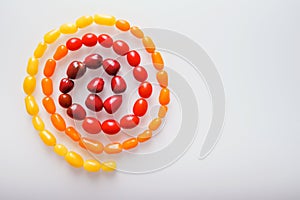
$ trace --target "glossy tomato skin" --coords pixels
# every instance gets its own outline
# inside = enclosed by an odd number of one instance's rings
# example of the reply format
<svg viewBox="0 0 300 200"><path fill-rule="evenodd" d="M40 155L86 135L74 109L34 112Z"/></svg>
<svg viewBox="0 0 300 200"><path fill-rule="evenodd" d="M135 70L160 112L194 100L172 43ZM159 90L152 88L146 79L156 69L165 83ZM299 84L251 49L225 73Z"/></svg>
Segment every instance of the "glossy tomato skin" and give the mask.
<svg viewBox="0 0 300 200"><path fill-rule="evenodd" d="M112 114L118 110L122 103L122 96L120 95L114 95L110 97L109 97L105 100L103 105L105 110L106 110L107 113Z"/></svg>
<svg viewBox="0 0 300 200"><path fill-rule="evenodd" d="M72 104L72 97L68 94L62 94L60 95L58 100L60 105L64 108L69 108Z"/></svg>
<svg viewBox="0 0 300 200"><path fill-rule="evenodd" d="M140 82L143 82L147 80L148 76L148 74L145 68L141 66L136 66L138 67L134 67L133 71L133 75L136 80Z"/></svg>
<svg viewBox="0 0 300 200"><path fill-rule="evenodd" d="M101 124L96 118L90 117L86 117L83 122L82 125L83 129L87 132L91 134L96 134L101 132L102 128L101 129Z"/></svg>
<svg viewBox="0 0 300 200"><path fill-rule="evenodd" d="M120 76L114 76L111 81L111 88L113 92L117 94L121 93L125 91L127 87L127 85L124 79Z"/></svg>
<svg viewBox="0 0 300 200"><path fill-rule="evenodd" d="M120 126L118 122L112 119L108 119L110 120L105 120L102 124L102 131L107 134L110 135L112 135L117 134L120 130Z"/></svg>
<svg viewBox="0 0 300 200"><path fill-rule="evenodd" d="M67 75L69 79L78 79L80 78L84 75L86 71L86 67L82 62L78 61L73 61L73 63L72 61L68 67L67 71Z"/></svg>
<svg viewBox="0 0 300 200"><path fill-rule="evenodd" d="M127 56L127 60L130 66L131 65L133 67L135 67L139 65L141 60L140 56L138 52L134 50L131 51L130 51L126 54Z"/></svg>
<svg viewBox="0 0 300 200"><path fill-rule="evenodd" d="M149 98L151 96L152 92L152 85L148 82L145 82L141 83L138 89L139 95L143 98Z"/></svg>
<svg viewBox="0 0 300 200"><path fill-rule="evenodd" d="M105 59L103 62L103 67L107 74L113 76L115 76L118 72L120 69L120 64L117 60L108 58L109 59Z"/></svg>
<svg viewBox="0 0 300 200"><path fill-rule="evenodd" d="M120 126L124 129L131 129L135 127L139 124L139 119L136 115L130 114L128 115L126 115L121 118L120 122Z"/></svg>
<svg viewBox="0 0 300 200"><path fill-rule="evenodd" d="M142 98L138 99L135 103L133 108L133 112L136 116L141 117L145 115L147 111L148 107L148 104L146 100Z"/></svg>
<svg viewBox="0 0 300 200"><path fill-rule="evenodd" d="M85 102L86 107L93 111L97 112L101 111L103 107L103 103L101 98L98 95L94 94L89 94Z"/></svg>
<svg viewBox="0 0 300 200"><path fill-rule="evenodd" d="M86 118L86 113L85 109L80 105L75 103L71 105L67 110L67 112L68 116L72 118L72 119L79 120L84 120L85 116Z"/></svg>
<svg viewBox="0 0 300 200"><path fill-rule="evenodd" d="M129 47L127 43L121 40L118 40L114 42L113 45L113 49L117 54L122 56L127 55L125 54L129 52Z"/></svg>
<svg viewBox="0 0 300 200"><path fill-rule="evenodd" d="M75 51L81 48L82 46L82 41L78 38L73 38L69 39L66 43L67 48L71 51Z"/></svg>
<svg viewBox="0 0 300 200"><path fill-rule="evenodd" d="M113 44L113 40L112 39L109 35L105 34L100 34L98 37L98 43L102 46L106 48L110 48Z"/></svg>
<svg viewBox="0 0 300 200"><path fill-rule="evenodd" d="M82 38L82 42L85 46L90 47L95 46L97 44L98 40L97 36L95 34L91 33L89 33L85 34Z"/></svg>
<svg viewBox="0 0 300 200"><path fill-rule="evenodd" d="M87 88L90 92L94 93L98 93L102 91L104 87L104 80L101 78L95 78L93 79L88 83Z"/></svg>
<svg viewBox="0 0 300 200"><path fill-rule="evenodd" d="M101 67L103 61L103 57L101 55L97 54L91 54L86 57L85 58L83 63L84 63L87 68L92 69L99 69L97 68Z"/></svg>
<svg viewBox="0 0 300 200"><path fill-rule="evenodd" d="M65 78L63 78L60 83L59 89L62 93L66 93L65 94L70 92L74 87L74 83L71 79Z"/></svg>

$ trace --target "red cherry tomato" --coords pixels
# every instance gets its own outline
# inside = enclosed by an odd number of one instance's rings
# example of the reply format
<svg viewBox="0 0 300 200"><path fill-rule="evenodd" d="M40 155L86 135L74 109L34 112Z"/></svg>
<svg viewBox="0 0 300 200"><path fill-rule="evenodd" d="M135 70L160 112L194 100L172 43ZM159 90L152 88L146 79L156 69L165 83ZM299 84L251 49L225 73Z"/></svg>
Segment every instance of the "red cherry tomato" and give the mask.
<svg viewBox="0 0 300 200"><path fill-rule="evenodd" d="M117 111L121 105L122 103L122 96L120 95L115 95L110 97L109 97L105 100L103 105L105 110L106 110L107 113L111 114Z"/></svg>
<svg viewBox="0 0 300 200"><path fill-rule="evenodd" d="M144 116L146 113L148 108L148 104L146 100L142 98L141 98L137 100L134 105L133 110L134 114L139 117Z"/></svg>
<svg viewBox="0 0 300 200"><path fill-rule="evenodd" d="M111 81L111 88L113 92L117 94L121 93L125 91L127 87L125 80L120 76L114 76Z"/></svg>
<svg viewBox="0 0 300 200"><path fill-rule="evenodd" d="M78 38L70 38L66 43L66 47L71 51L75 51L81 48L82 46L82 41Z"/></svg>
<svg viewBox="0 0 300 200"><path fill-rule="evenodd" d="M71 106L72 104L72 97L68 94L61 94L59 97L59 103L63 108L67 108Z"/></svg>
<svg viewBox="0 0 300 200"><path fill-rule="evenodd" d="M120 63L116 60L108 58L109 59L105 59L103 62L103 68L105 69L106 73L112 76L115 76L118 72L120 69Z"/></svg>
<svg viewBox="0 0 300 200"><path fill-rule="evenodd" d="M121 118L120 122L120 126L124 129L131 129L135 127L139 124L139 118L137 116L130 114L131 115L126 115Z"/></svg>
<svg viewBox="0 0 300 200"><path fill-rule="evenodd" d="M67 115L73 119L78 120L83 120L86 116L86 112L84 108L79 104L74 103L74 104L71 105L67 110Z"/></svg>
<svg viewBox="0 0 300 200"><path fill-rule="evenodd" d="M82 42L85 46L90 47L95 46L97 44L98 40L97 36L95 34L91 33L89 33L85 34L82 38Z"/></svg>
<svg viewBox="0 0 300 200"><path fill-rule="evenodd" d="M103 107L103 103L101 98L98 95L94 94L90 94L87 98L85 102L87 108L88 108L93 111L97 112L101 111Z"/></svg>
<svg viewBox="0 0 300 200"><path fill-rule="evenodd" d="M133 72L134 77L137 81L142 82L146 81L148 77L148 74L146 70L141 66L136 66L138 67L134 67Z"/></svg>
<svg viewBox="0 0 300 200"><path fill-rule="evenodd" d="M122 56L126 54L129 50L129 48L128 44L121 40L118 40L114 42L113 45L113 49L117 54Z"/></svg>
<svg viewBox="0 0 300 200"><path fill-rule="evenodd" d="M127 53L127 60L130 65L134 67L138 66L139 65L141 60L140 56L138 52L134 50L133 50Z"/></svg>
<svg viewBox="0 0 300 200"><path fill-rule="evenodd" d="M67 74L68 78L73 79L78 79L82 77L86 71L86 67L82 62L78 61L74 61L70 63L67 70Z"/></svg>
<svg viewBox="0 0 300 200"><path fill-rule="evenodd" d="M141 83L138 89L139 95L144 98L149 98L151 96L152 92L152 85L148 82L145 82Z"/></svg>
<svg viewBox="0 0 300 200"><path fill-rule="evenodd" d="M85 57L84 62L83 62L87 68L92 69L96 69L100 67L101 67L103 59L101 55L97 54L90 54L89 56Z"/></svg>
<svg viewBox="0 0 300 200"><path fill-rule="evenodd" d="M98 41L100 45L106 48L110 48L113 44L113 40L112 39L109 35L105 34L102 34L98 36Z"/></svg>
<svg viewBox="0 0 300 200"><path fill-rule="evenodd" d="M120 130L120 126L118 122L112 119L108 119L110 120L105 120L102 124L102 129L104 133L111 135L117 134Z"/></svg>
<svg viewBox="0 0 300 200"><path fill-rule="evenodd" d="M94 93L98 93L102 91L104 86L104 80L101 78L95 78L93 79L88 83L87 88L90 92Z"/></svg>
<svg viewBox="0 0 300 200"><path fill-rule="evenodd" d="M83 122L82 125L83 129L87 132L91 134L95 134L100 133L102 129L101 128L101 124L96 118L90 117L86 117Z"/></svg>
<svg viewBox="0 0 300 200"><path fill-rule="evenodd" d="M63 78L60 83L59 89L62 93L66 93L70 92L73 88L74 86L74 82L71 80L67 78Z"/></svg>

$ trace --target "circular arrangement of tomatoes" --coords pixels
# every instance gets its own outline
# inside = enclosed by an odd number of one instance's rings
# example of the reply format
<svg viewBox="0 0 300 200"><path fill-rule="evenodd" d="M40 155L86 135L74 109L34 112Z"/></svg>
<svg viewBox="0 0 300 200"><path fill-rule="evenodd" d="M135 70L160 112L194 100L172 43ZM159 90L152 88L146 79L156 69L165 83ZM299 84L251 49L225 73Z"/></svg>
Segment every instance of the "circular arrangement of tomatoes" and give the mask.
<svg viewBox="0 0 300 200"><path fill-rule="evenodd" d="M68 39L64 44L58 45L51 58L46 59L43 71L44 78L41 79L41 86L44 97L42 100L42 104L45 110L50 116L50 121L56 130L64 133L81 147L95 154L100 154L104 152L108 154L114 154L137 147L139 143L147 142L152 136L152 132L157 130L166 114L170 100L170 92L168 88L168 75L164 68L164 62L160 53L156 50L155 45L149 36L145 36L141 29L135 26L130 26L129 22L121 19L117 20L114 16L100 15L97 14L93 16L83 16L77 19L75 24L62 24L59 29L54 29L44 35L44 41L39 43L32 57L28 60L27 70L28 76L24 78L23 87L25 94L26 92L25 104L28 114L32 116L32 123L35 129L39 131L39 134L42 140L46 145L54 147L54 151L59 155L64 157L69 164L76 168L83 167L88 171L97 171L101 169L104 171L113 171L116 167L115 161L108 161L101 163L95 159L83 160L81 155L73 151L68 150L66 146L62 144L57 144L56 138L53 133L46 129L44 121L39 115L40 110L33 94L36 88L36 76L40 65L39 61L44 55L49 46L53 44L62 35L71 35L76 33L79 29L83 29L93 24L108 26L116 26L117 29L124 32L130 31L133 36L141 40L146 50L151 56L153 66L157 71L156 78L161 88L158 98L158 100L161 105L158 112L157 117L151 120L146 130L135 137L131 137L121 142L115 142L104 144L100 141L83 136L73 125L67 125L66 121L56 108L55 100L52 95L54 91L52 77L56 69L57 62L61 60L69 54L84 47L89 48L99 45L105 48L111 48L118 57L123 57L132 68L132 74L134 78L139 84L138 89L139 98L135 100L131 113L125 114L118 120L114 119L113 114L116 113L123 103L123 94L128 90L126 80L120 75L121 65L118 60L110 58L105 58L97 53L89 54L82 60L73 60L66 67L66 76L59 81L59 89L60 93L57 99L59 105L64 109L68 117L80 123L82 128L86 133L95 135L102 132L108 135L114 135L126 129L132 129L138 126L140 122L140 118L146 115L149 106L148 101L153 92L152 84L147 81L148 77L147 71L141 64L141 55L135 50L130 48L128 43L120 39L114 40L110 35L103 33L98 35L93 33L86 33L80 38L76 36ZM83 78L88 70L95 70L102 67L110 79L110 83L106 83L102 77L96 77L86 83L86 88L89 93L85 98L84 105L74 101L70 93L74 94L76 81ZM91 112L99 113L104 112L112 117L101 121L95 116L89 116ZM113 95L104 98L101 93L109 88Z"/></svg>

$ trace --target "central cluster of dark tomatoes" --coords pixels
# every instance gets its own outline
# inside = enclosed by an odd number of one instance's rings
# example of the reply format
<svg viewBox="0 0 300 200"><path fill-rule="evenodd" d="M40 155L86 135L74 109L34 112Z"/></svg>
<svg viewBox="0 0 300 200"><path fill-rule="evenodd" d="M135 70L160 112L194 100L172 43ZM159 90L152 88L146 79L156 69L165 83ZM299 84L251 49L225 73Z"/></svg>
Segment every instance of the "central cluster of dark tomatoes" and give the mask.
<svg viewBox="0 0 300 200"><path fill-rule="evenodd" d="M109 114L115 113L120 107L122 103L122 93L126 91L127 87L126 81L122 77L117 75L121 67L120 63L117 60L109 58L103 60L102 56L98 54L92 54L87 56L82 62L77 60L70 63L66 72L67 78L63 78L60 82L59 90L62 92L58 100L60 105L64 108L66 108L66 112L69 117L75 120L82 121L82 127L87 133L94 134L100 133L102 131L107 134L112 135L117 134L121 129L131 129L137 126L140 120L139 118L146 114L148 107L148 103L146 99L150 97L152 93L152 85L147 81L148 75L144 67L139 66L141 58L137 51L133 50L129 51L127 44L120 40L110 44L110 43L105 34L103 34L104 39L103 40L107 46L112 46L115 52L120 55L127 57L128 64L133 67L133 76L140 84L138 90L140 98L135 101L132 111L134 113L125 115L118 121L112 118L106 120L101 123L97 118L87 116L87 113L83 106L78 103L74 103L70 94L75 84L74 80L82 78L88 69L94 70L102 67L109 76L112 76L110 85L111 89L114 94L103 101L99 95L103 90L106 82L100 77L96 77L87 83L87 88L90 93L85 100L85 105L90 111L99 112L104 110ZM68 48L76 47L78 41L69 41Z"/></svg>

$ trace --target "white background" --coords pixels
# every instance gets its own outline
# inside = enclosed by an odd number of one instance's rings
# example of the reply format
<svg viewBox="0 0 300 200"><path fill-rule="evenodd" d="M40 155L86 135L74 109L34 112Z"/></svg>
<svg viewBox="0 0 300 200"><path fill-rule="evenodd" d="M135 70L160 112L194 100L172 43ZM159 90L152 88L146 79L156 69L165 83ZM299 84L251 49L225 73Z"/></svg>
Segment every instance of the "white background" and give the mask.
<svg viewBox="0 0 300 200"><path fill-rule="evenodd" d="M86 0L78 1L33 1L0 1L1 41L0 53L1 57L1 143L0 160L1 164L0 181L0 199L147 199L184 199L300 199L300 175L299 146L300 142L299 121L299 55L300 43L299 34L300 4L298 0L276 1L241 1L227 0L197 1L193 0L175 1L99 1ZM34 134L23 104L22 82L24 77L27 60L44 33L64 22L73 22L78 16L96 13L112 14L143 27L167 28L186 35L201 45L213 60L223 79L227 101L227 116L222 138L211 155L203 161L196 160L194 147L172 166L155 173L136 175L119 173L111 174L96 174L78 173L70 167L42 144Z"/></svg>

